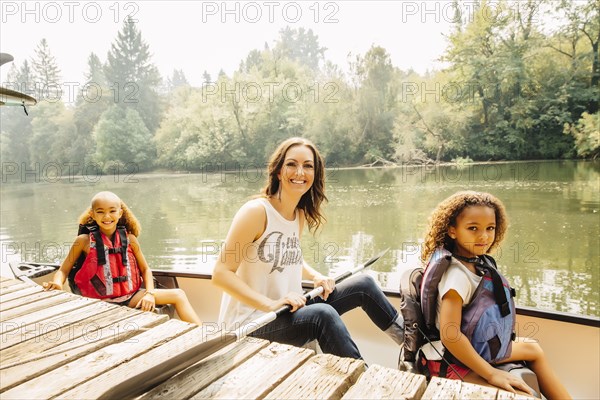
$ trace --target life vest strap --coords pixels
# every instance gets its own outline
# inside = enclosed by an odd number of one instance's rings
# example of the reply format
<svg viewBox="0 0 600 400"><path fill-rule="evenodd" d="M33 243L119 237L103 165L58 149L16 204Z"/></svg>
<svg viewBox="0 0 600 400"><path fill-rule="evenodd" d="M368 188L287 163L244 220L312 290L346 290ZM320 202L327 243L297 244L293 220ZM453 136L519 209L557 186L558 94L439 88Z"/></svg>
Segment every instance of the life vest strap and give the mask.
<svg viewBox="0 0 600 400"><path fill-rule="evenodd" d="M505 317L511 313L510 303L508 302L502 279L495 267L495 265L491 266L486 264L480 264L481 267L490 273L492 279L493 287L493 291L495 300L500 310L501 316ZM486 261L491 259L486 257Z"/></svg>
<svg viewBox="0 0 600 400"><path fill-rule="evenodd" d="M126 276L120 276L112 279L113 283L126 282L128 279L128 277Z"/></svg>

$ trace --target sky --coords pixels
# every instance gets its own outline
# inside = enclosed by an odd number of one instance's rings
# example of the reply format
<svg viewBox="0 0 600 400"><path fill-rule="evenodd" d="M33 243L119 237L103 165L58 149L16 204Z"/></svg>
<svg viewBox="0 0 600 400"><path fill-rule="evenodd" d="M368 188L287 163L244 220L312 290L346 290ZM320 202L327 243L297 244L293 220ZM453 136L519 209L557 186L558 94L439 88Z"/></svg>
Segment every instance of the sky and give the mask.
<svg viewBox="0 0 600 400"><path fill-rule="evenodd" d="M440 67L439 59L447 45L444 35L450 31L453 12L450 1L310 1L54 1L0 1L0 51L13 55L17 65L34 56L35 49L42 38L46 39L60 69L64 86L72 88L85 83L83 75L87 68L87 58L93 51L103 61L128 15L135 19L152 54L152 60L164 77L172 75L174 69L181 69L191 84L198 86L202 84L205 69L214 79L221 68L230 75L251 50L264 48L265 43L272 45L283 27L312 29L319 39L320 45L327 48L324 57L348 71L348 54L364 55L373 44L387 49L394 66L404 70L412 69L421 73ZM0 77L4 84L10 63L0 68ZM460 12L467 13L472 11L467 0Z"/></svg>

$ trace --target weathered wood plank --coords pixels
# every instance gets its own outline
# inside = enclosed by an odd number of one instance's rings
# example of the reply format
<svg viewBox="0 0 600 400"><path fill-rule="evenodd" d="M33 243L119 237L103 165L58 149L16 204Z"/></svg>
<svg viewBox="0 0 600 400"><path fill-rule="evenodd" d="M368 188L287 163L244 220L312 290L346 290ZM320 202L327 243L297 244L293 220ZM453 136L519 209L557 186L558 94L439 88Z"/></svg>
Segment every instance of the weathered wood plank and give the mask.
<svg viewBox="0 0 600 400"><path fill-rule="evenodd" d="M234 343L176 375L167 381L138 398L137 400L162 399L164 400L188 398L195 394L223 375L235 368L247 359L268 345L268 341L252 338L245 338L244 340Z"/></svg>
<svg viewBox="0 0 600 400"><path fill-rule="evenodd" d="M129 317L135 314L117 312L116 306L103 302L98 303L90 303L83 307L69 312L52 317L47 320L27 325L19 329L0 335L0 353L3 363L8 363L12 357L17 357L22 361L24 356L29 353L33 356L38 355L48 349L54 348L62 343L73 340L97 327L101 328L110 324Z"/></svg>
<svg viewBox="0 0 600 400"><path fill-rule="evenodd" d="M26 296L30 294L39 292L44 291L42 287L38 285L33 286L28 286L16 291L6 294L0 294L0 303L8 302L9 301Z"/></svg>
<svg viewBox="0 0 600 400"><path fill-rule="evenodd" d="M35 286L30 283L26 282L18 281L13 281L9 286L3 287L0 288L0 296L12 293L29 287Z"/></svg>
<svg viewBox="0 0 600 400"><path fill-rule="evenodd" d="M43 292L49 296L30 303L26 303L22 305L5 311L0 314L0 321L2 322L11 320L23 315L30 314L36 311L45 309L51 306L70 301L73 299L73 295L62 292L53 292Z"/></svg>
<svg viewBox="0 0 600 400"><path fill-rule="evenodd" d="M304 364L290 375L278 386L272 391L266 395L266 398L281 399L312 399L316 398L325 399L339 399L358 378L362 374L365 369L365 365L364 361L347 358L341 358L328 354L322 354L311 358Z"/></svg>
<svg viewBox="0 0 600 400"><path fill-rule="evenodd" d="M4 314L7 311L33 303L41 301L44 301L49 298L57 295L61 293L60 291L41 291L33 292L26 296L11 300L2 302L0 304L0 313Z"/></svg>
<svg viewBox="0 0 600 400"><path fill-rule="evenodd" d="M450 400L459 399L460 387L461 382L457 380L445 379L433 376L424 394L423 395L422 400Z"/></svg>
<svg viewBox="0 0 600 400"><path fill-rule="evenodd" d="M128 340L110 345L76 360L29 380L25 383L3 392L2 399L45 399L57 396L109 370L122 363L129 361L150 350L192 329L194 325L173 319L144 332ZM145 313L140 315L147 316L152 314Z"/></svg>
<svg viewBox="0 0 600 400"><path fill-rule="evenodd" d="M378 365L371 365L365 373L361 375L359 379L346 393L342 398L346 400L353 399L398 399L417 400L421 398L426 389L427 385L426 377L423 375L419 375L383 367Z"/></svg>
<svg viewBox="0 0 600 400"><path fill-rule="evenodd" d="M471 383L465 382L460 382L460 390L457 398L463 399L482 400L494 399L497 397L498 389L493 387L484 386L476 385Z"/></svg>
<svg viewBox="0 0 600 400"><path fill-rule="evenodd" d="M43 374L54 369L114 343L124 341L138 334L165 321L167 317L159 317L150 313L139 313L125 320L113 323L101 329L91 329L82 336L64 343L37 356L30 356L23 360L16 361L13 359L11 363L3 366L0 370L0 392L5 391L30 379Z"/></svg>
<svg viewBox="0 0 600 400"><path fill-rule="evenodd" d="M7 321L0 322L0 332L1 334L22 328L24 326L41 321L44 321L54 316L59 315L95 302L101 302L98 300L91 299L64 293L62 293L72 300L53 305L46 305L48 307L28 314L19 316Z"/></svg>
<svg viewBox="0 0 600 400"><path fill-rule="evenodd" d="M8 279L0 282L0 289L3 289L8 288L12 286L19 285L23 283L21 280L15 279Z"/></svg>
<svg viewBox="0 0 600 400"><path fill-rule="evenodd" d="M224 376L212 383L207 387L192 397L192 399L233 399L240 398L249 399L262 398L273 389L298 367L315 354L312 350L277 343L273 343Z"/></svg>
<svg viewBox="0 0 600 400"><path fill-rule="evenodd" d="M508 392L503 390L498 390L497 399L498 400L530 400L535 398L524 394Z"/></svg>

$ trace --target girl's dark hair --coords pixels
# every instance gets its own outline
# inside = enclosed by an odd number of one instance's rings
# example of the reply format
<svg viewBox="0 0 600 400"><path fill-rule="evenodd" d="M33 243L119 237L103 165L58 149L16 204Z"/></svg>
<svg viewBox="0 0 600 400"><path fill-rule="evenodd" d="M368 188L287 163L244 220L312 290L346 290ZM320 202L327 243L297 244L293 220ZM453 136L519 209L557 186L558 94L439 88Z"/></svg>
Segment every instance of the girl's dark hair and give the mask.
<svg viewBox="0 0 600 400"><path fill-rule="evenodd" d="M280 189L280 181L278 176L283 166L287 152L291 148L295 146L306 146L312 151L314 159L314 180L310 190L305 193L301 198L298 204L297 208L303 210L310 231L314 232L326 221L321 212L321 207L322 201L328 201L324 191L325 179L325 171L324 160L313 143L305 138L293 137L282 142L273 153L270 158L267 170L268 174L266 186L260 192L267 197L275 197Z"/></svg>
<svg viewBox="0 0 600 400"><path fill-rule="evenodd" d="M462 191L456 193L439 203L430 216L428 227L421 255L421 259L426 263L436 248L442 246L450 251L454 251L454 241L448 234L449 226L456 226L456 219L465 208L471 206L486 206L494 209L496 222L495 235L495 239L488 251L489 253L493 250L503 241L508 225L508 218L504 206L501 201L489 193L485 193L470 191Z"/></svg>

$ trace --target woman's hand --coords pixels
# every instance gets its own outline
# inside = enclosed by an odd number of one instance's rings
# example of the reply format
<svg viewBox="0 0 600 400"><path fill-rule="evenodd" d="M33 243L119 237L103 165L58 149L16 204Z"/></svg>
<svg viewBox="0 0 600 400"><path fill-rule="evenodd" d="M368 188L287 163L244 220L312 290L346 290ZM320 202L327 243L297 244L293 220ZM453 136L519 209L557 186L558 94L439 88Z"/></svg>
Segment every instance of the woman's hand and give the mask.
<svg viewBox="0 0 600 400"><path fill-rule="evenodd" d="M293 308L289 312L294 312L305 305L306 299L304 295L297 293L291 292L278 300L273 301L270 307L270 311L275 311L282 307L282 306L289 305Z"/></svg>
<svg viewBox="0 0 600 400"><path fill-rule="evenodd" d="M42 286L45 291L52 290L62 290L62 285L58 283L51 281L53 282L43 282Z"/></svg>
<svg viewBox="0 0 600 400"><path fill-rule="evenodd" d="M150 292L147 291L144 295L136 305L135 308L139 308L143 311L153 311L155 308L155 299L154 295Z"/></svg>
<svg viewBox="0 0 600 400"><path fill-rule="evenodd" d="M515 393L515 389L520 390L533 396L533 393L531 389L524 381L516 376L511 374L508 372L494 368L494 370L490 376L487 380L490 384L510 392Z"/></svg>
<svg viewBox="0 0 600 400"><path fill-rule="evenodd" d="M326 301L329 295L335 288L335 281L333 278L319 274L314 277L313 282L315 288L319 287L323 287L324 291L321 295L322 299Z"/></svg>

